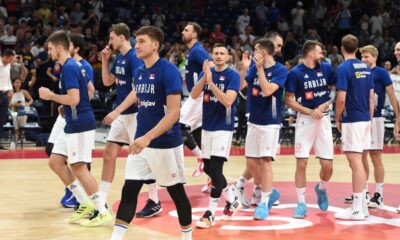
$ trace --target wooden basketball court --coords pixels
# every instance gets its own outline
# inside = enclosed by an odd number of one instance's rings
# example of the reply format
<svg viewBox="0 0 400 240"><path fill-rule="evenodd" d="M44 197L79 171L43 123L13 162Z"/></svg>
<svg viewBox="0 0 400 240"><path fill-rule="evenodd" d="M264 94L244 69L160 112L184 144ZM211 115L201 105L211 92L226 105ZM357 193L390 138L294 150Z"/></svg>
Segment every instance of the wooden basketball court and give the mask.
<svg viewBox="0 0 400 240"><path fill-rule="evenodd" d="M282 153L274 164L274 186L281 191L281 205L272 209L268 221L251 221L252 209L243 210L230 222L219 221L213 229L194 229L193 238L197 240L210 239L325 239L399 239L400 231L400 214L395 213L395 209L400 203L400 151L395 146L385 149L384 164L386 170L384 199L386 208L377 210L370 210L370 219L364 222L355 222L337 221L333 216L334 212L349 206L343 203L343 198L351 194L351 174L345 155L335 154L333 177L328 189L330 208L326 213L316 208L316 198L313 190L314 182L319 180L319 162L312 157L309 162L307 175L309 183L307 190L308 217L302 221L291 218L296 201L294 182L295 161L290 148L282 148ZM93 239L107 239L112 231L112 224L95 228L85 228L75 224L68 224L67 219L73 210L60 207L59 201L63 194L64 188L61 182L49 168L43 149L32 149L21 151L0 151L0 195L1 199L0 230L0 239L15 240L55 239L64 240ZM142 239L181 239L178 223L172 202L165 190L160 190L160 198L164 210L161 216L149 219L135 219L125 236L125 240ZM200 188L206 183L205 175L194 179L191 175L197 165L195 157L185 157L187 182L186 189L193 208L193 221L199 218L208 204L208 195L200 192ZM108 204L116 211L124 179L125 151L118 160L116 177L110 192ZM245 165L242 149L233 149L234 154L226 165L224 172L230 183L241 175ZM102 149L94 151L93 173L98 181L100 178L102 163ZM147 198L145 185L139 198L138 209L142 208ZM371 193L375 190L373 176L369 180ZM250 182L246 193L251 194L252 188ZM220 205L221 211L225 201L221 199Z"/></svg>

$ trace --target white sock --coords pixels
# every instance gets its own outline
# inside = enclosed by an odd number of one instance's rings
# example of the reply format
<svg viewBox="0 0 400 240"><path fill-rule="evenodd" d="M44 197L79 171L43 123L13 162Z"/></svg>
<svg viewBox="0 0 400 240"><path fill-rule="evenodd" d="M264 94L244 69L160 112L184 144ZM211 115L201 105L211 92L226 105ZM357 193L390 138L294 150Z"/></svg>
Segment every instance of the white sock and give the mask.
<svg viewBox="0 0 400 240"><path fill-rule="evenodd" d="M124 225L118 224L114 224L114 228L110 240L122 240L125 233L128 227Z"/></svg>
<svg viewBox="0 0 400 240"><path fill-rule="evenodd" d="M322 190L326 189L326 186L328 182L321 179L319 185L319 189Z"/></svg>
<svg viewBox="0 0 400 240"><path fill-rule="evenodd" d="M376 183L376 185L375 192L381 193L380 194L383 198L383 191L384 183Z"/></svg>
<svg viewBox="0 0 400 240"><path fill-rule="evenodd" d="M232 191L228 189L232 187L228 186L224 189L223 188L223 192L222 192L224 197L228 202L233 203L235 199L235 197Z"/></svg>
<svg viewBox="0 0 400 240"><path fill-rule="evenodd" d="M270 199L271 192L261 192L261 199L260 203L265 203L266 205L269 201L269 197Z"/></svg>
<svg viewBox="0 0 400 240"><path fill-rule="evenodd" d="M104 202L100 196L100 193L98 192L89 197L92 201L96 209L97 210L98 210L100 214L102 214L108 211L105 206Z"/></svg>
<svg viewBox="0 0 400 240"><path fill-rule="evenodd" d="M80 204L84 204L88 202L89 200L89 199L85 191L81 185L80 184L78 180L75 180L75 181L68 186L67 186L73 193L77 200Z"/></svg>
<svg viewBox="0 0 400 240"><path fill-rule="evenodd" d="M306 203L305 198L305 196L306 188L296 188L297 197L298 199L298 203L303 202L301 203Z"/></svg>
<svg viewBox="0 0 400 240"><path fill-rule="evenodd" d="M244 188L246 181L246 179L242 176L240 176L240 177L234 184L236 188L241 189L239 188Z"/></svg>
<svg viewBox="0 0 400 240"><path fill-rule="evenodd" d="M253 194L254 192L256 196L261 197L261 185L254 185L253 188Z"/></svg>
<svg viewBox="0 0 400 240"><path fill-rule="evenodd" d="M213 216L215 216L215 214L219 201L220 198L212 198L210 197L209 205L208 210L210 210Z"/></svg>
<svg viewBox="0 0 400 240"><path fill-rule="evenodd" d="M362 210L362 206L363 198L365 198L364 192L360 192L362 193L353 193L353 210Z"/></svg>
<svg viewBox="0 0 400 240"><path fill-rule="evenodd" d="M366 192L369 193L368 182L366 182L365 189Z"/></svg>
<svg viewBox="0 0 400 240"><path fill-rule="evenodd" d="M193 154L195 154L196 157L201 158L202 158L202 152L198 146L197 146L192 150L191 150Z"/></svg>
<svg viewBox="0 0 400 240"><path fill-rule="evenodd" d="M183 240L192 240L192 229L191 227L188 229L181 229L182 239Z"/></svg>
<svg viewBox="0 0 400 240"><path fill-rule="evenodd" d="M153 184L148 184L149 194L149 199L153 200L156 204L157 203L159 202L158 195L157 184L155 183L151 183Z"/></svg>
<svg viewBox="0 0 400 240"><path fill-rule="evenodd" d="M99 192L101 196L104 200L104 202L107 202L108 193L111 186L111 182L103 181L103 179L100 183L99 188Z"/></svg>

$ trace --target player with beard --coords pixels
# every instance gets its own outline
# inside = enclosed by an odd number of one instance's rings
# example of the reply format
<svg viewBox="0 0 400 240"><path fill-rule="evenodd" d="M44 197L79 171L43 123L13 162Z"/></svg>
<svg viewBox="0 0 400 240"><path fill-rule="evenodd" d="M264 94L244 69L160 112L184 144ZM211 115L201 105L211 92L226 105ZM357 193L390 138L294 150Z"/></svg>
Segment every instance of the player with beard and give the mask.
<svg viewBox="0 0 400 240"><path fill-rule="evenodd" d="M307 164L311 148L314 149L315 156L319 159L321 167L320 174L320 181L314 188L318 198L318 205L321 210L326 211L329 205L326 191L327 183L330 179L332 175L333 145L333 141L329 107L335 96L335 91L333 91L335 83L335 78L333 70L328 64L321 62L323 55L323 45L317 41L306 41L303 46L302 51L304 58L304 63L296 66L288 75L286 86L286 94L285 101L288 106L298 112L295 129L295 148L296 166L295 181L298 203L294 213L294 218L305 218L307 214L305 195L306 189L306 172Z"/></svg>

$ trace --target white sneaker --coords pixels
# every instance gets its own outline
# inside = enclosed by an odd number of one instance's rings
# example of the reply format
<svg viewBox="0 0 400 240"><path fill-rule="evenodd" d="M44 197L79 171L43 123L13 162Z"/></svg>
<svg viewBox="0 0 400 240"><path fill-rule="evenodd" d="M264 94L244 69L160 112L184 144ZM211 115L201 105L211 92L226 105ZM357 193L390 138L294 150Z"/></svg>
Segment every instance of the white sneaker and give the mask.
<svg viewBox="0 0 400 240"><path fill-rule="evenodd" d="M397 213L400 213L400 204L399 207L396 209Z"/></svg>
<svg viewBox="0 0 400 240"><path fill-rule="evenodd" d="M207 210L201 218L196 222L196 226L199 228L206 229L215 226L215 218L209 210Z"/></svg>
<svg viewBox="0 0 400 240"><path fill-rule="evenodd" d="M239 209L240 210L242 206L240 201L237 198L231 203L227 201L226 204L226 205L223 211L223 216L222 214L221 220L226 221L232 220L232 216L233 218Z"/></svg>
<svg viewBox="0 0 400 240"><path fill-rule="evenodd" d="M279 206L280 202L281 201L277 200L273 203L273 206Z"/></svg>
<svg viewBox="0 0 400 240"><path fill-rule="evenodd" d="M261 194L260 196L256 195L253 191L252 197L250 203L252 206L258 206L258 205L261 200Z"/></svg>
<svg viewBox="0 0 400 240"><path fill-rule="evenodd" d="M343 212L335 213L334 216L335 218L345 220L352 220L359 221L366 220L366 217L363 210L354 210L350 207L342 211Z"/></svg>
<svg viewBox="0 0 400 240"><path fill-rule="evenodd" d="M369 200L368 205L369 208L379 208L383 207L383 199L380 193L376 192L373 197Z"/></svg>

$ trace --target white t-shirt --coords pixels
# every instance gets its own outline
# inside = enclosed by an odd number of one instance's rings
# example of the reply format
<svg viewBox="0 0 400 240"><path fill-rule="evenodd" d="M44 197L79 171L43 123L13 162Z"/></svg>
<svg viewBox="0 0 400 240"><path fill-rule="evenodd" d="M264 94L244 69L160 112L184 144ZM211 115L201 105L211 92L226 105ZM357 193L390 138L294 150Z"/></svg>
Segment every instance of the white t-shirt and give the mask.
<svg viewBox="0 0 400 240"><path fill-rule="evenodd" d="M13 90L13 88L11 82L11 64L4 65L2 60L0 56L0 91L6 91Z"/></svg>
<svg viewBox="0 0 400 240"><path fill-rule="evenodd" d="M293 8L291 12L292 17L293 19L292 23L294 24L292 25L302 26L303 24L303 17L305 12L304 9L300 8L301 9L297 8Z"/></svg>
<svg viewBox="0 0 400 240"><path fill-rule="evenodd" d="M240 15L237 20L238 28L240 34L245 32L245 28L250 24L250 16Z"/></svg>
<svg viewBox="0 0 400 240"><path fill-rule="evenodd" d="M383 20L381 16L373 16L370 18L371 28L371 34L374 35L378 30L381 34L382 32L382 30Z"/></svg>

